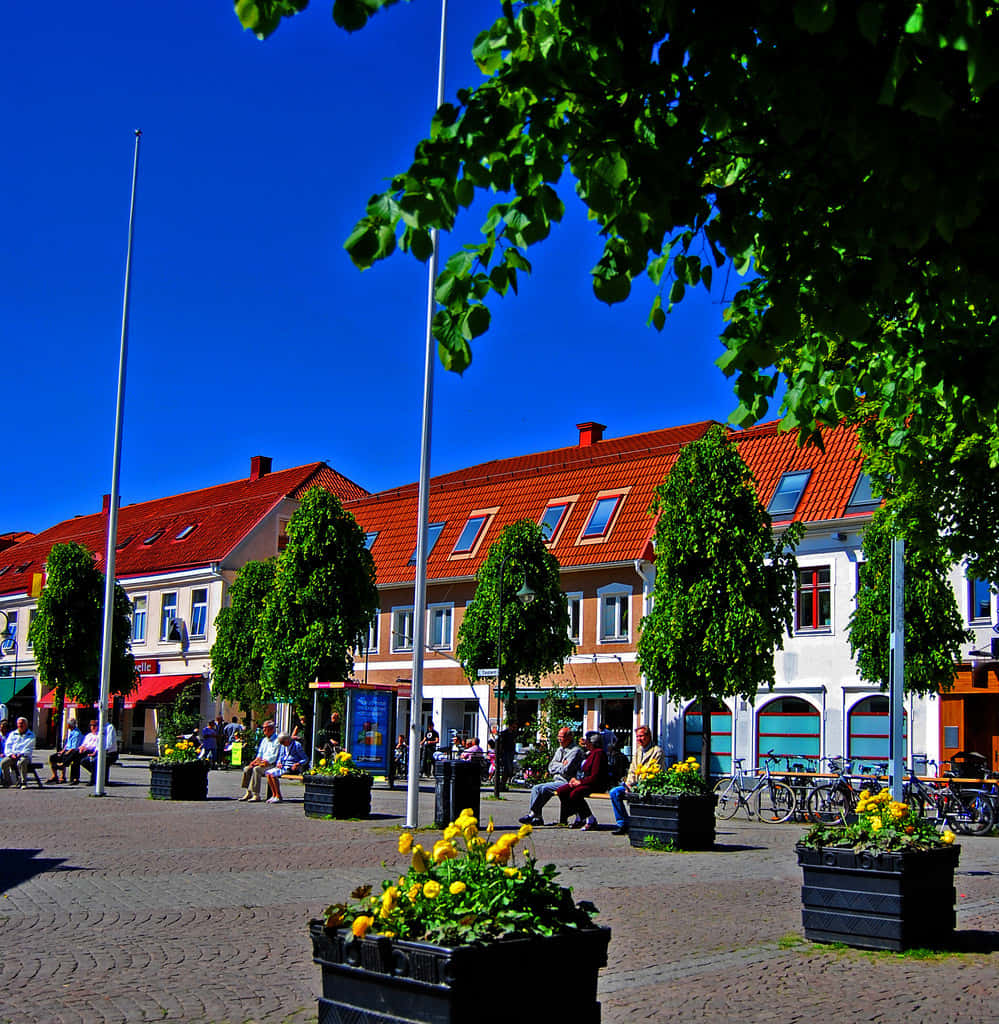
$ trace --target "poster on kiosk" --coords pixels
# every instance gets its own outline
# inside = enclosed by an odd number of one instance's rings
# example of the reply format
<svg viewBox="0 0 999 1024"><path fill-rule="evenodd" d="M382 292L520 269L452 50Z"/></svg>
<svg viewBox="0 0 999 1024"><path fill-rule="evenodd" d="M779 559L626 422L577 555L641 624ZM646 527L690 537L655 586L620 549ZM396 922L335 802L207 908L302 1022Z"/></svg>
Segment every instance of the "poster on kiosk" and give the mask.
<svg viewBox="0 0 999 1024"><path fill-rule="evenodd" d="M346 693L348 704L348 748L355 764L374 774L388 774L391 754L391 710L395 695L391 692L354 689L348 689Z"/></svg>

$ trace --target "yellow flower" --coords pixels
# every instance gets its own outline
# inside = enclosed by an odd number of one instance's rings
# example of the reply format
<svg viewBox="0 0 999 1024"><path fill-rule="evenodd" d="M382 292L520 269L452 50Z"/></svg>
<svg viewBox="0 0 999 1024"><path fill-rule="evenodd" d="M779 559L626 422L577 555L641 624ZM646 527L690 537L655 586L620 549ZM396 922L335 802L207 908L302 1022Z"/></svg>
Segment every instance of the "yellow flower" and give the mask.
<svg viewBox="0 0 999 1024"><path fill-rule="evenodd" d="M458 851L449 840L443 839L435 843L432 856L435 864L441 863L442 860L453 859L458 856Z"/></svg>
<svg viewBox="0 0 999 1024"><path fill-rule="evenodd" d="M488 834L492 834L495 830L495 826L494 823L493 818L490 814L488 821L487 829L486 830Z"/></svg>
<svg viewBox="0 0 999 1024"><path fill-rule="evenodd" d="M407 897L411 903L415 902L421 891L421 887L419 883L412 884L407 892Z"/></svg>
<svg viewBox="0 0 999 1024"><path fill-rule="evenodd" d="M944 830L941 835L941 841L946 844L952 844L956 837L952 831L948 830Z"/></svg>
<svg viewBox="0 0 999 1024"><path fill-rule="evenodd" d="M883 826L882 817L875 815L871 817L870 822L872 831L876 832L881 830Z"/></svg>
<svg viewBox="0 0 999 1024"><path fill-rule="evenodd" d="M413 844L413 835L407 832L400 835L398 843L398 852L403 855L407 855L411 852Z"/></svg>
<svg viewBox="0 0 999 1024"><path fill-rule="evenodd" d="M321 758L319 761L319 766L324 767L326 766L327 762L325 758Z"/></svg>
<svg viewBox="0 0 999 1024"><path fill-rule="evenodd" d="M481 848L487 845L487 841L480 836L474 836L466 841L470 849L476 849Z"/></svg>
<svg viewBox="0 0 999 1024"><path fill-rule="evenodd" d="M449 891L451 895L458 896L465 892L467 887L465 883L461 881L454 881L449 887Z"/></svg>
<svg viewBox="0 0 999 1024"><path fill-rule="evenodd" d="M362 938L374 923L374 918L369 916L359 916L352 922L352 933L357 938Z"/></svg>
<svg viewBox="0 0 999 1024"><path fill-rule="evenodd" d="M445 841L449 841L461 834L461 828L456 823L452 823L443 831L443 838Z"/></svg>
<svg viewBox="0 0 999 1024"><path fill-rule="evenodd" d="M510 878L517 878L521 877L521 873L519 869L512 867L507 867L503 869L505 875Z"/></svg>
<svg viewBox="0 0 999 1024"><path fill-rule="evenodd" d="M520 837L515 833L505 833L496 840L496 844L511 848L516 845Z"/></svg>
<svg viewBox="0 0 999 1024"><path fill-rule="evenodd" d="M453 824L461 830L465 830L470 826L477 826L478 822L470 808L462 811L462 812Z"/></svg>
<svg viewBox="0 0 999 1024"><path fill-rule="evenodd" d="M165 755L169 755L173 754L175 748L167 747L164 752Z"/></svg>
<svg viewBox="0 0 999 1024"><path fill-rule="evenodd" d="M533 832L533 826L529 824L523 824L517 833L518 837L522 839L525 838Z"/></svg>
<svg viewBox="0 0 999 1024"><path fill-rule="evenodd" d="M420 844L416 844L412 849L412 862L411 860L412 869L419 873L423 873L427 871L429 863L429 856L426 850Z"/></svg>
<svg viewBox="0 0 999 1024"><path fill-rule="evenodd" d="M394 908L398 899L399 891L396 886L389 886L383 893L381 900L380 916L384 918L388 916Z"/></svg>
<svg viewBox="0 0 999 1024"><path fill-rule="evenodd" d="M463 833L462 833L467 844L471 844L471 841L477 836L478 830L475 824L469 824L464 827Z"/></svg>
<svg viewBox="0 0 999 1024"><path fill-rule="evenodd" d="M487 862L503 865L507 863L510 858L510 848L496 843L487 849L486 858Z"/></svg>
<svg viewBox="0 0 999 1024"><path fill-rule="evenodd" d="M422 890L424 896L429 899L434 899L441 893L441 885L437 882L432 880L425 883Z"/></svg>

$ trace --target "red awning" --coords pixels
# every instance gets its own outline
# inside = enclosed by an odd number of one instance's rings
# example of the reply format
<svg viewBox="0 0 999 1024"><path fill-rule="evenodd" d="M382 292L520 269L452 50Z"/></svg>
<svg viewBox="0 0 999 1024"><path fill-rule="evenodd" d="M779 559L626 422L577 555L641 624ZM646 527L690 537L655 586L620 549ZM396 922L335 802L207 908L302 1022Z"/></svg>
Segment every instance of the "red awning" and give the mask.
<svg viewBox="0 0 999 1024"><path fill-rule="evenodd" d="M155 674L140 677L140 684L136 690L124 697L124 709L134 708L137 703L158 704L170 703L189 682L203 682L203 674L185 675L163 675ZM38 708L50 708L54 706L55 691L54 689L43 695L38 704ZM67 701L67 706L79 706L77 701Z"/></svg>

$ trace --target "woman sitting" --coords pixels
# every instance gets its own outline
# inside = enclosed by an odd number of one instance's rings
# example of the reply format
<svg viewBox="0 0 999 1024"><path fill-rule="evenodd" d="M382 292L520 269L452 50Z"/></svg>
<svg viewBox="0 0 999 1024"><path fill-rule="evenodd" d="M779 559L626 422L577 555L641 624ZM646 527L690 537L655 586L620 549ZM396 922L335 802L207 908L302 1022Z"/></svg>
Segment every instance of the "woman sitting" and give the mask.
<svg viewBox="0 0 999 1024"><path fill-rule="evenodd" d="M599 732L591 731L586 733L580 744L584 752L584 758L576 777L555 792L562 804L562 819L566 820L571 812L577 815L569 827L592 830L597 828L597 821L590 811L586 797L592 793L606 790L608 781L607 762L602 746L602 740Z"/></svg>

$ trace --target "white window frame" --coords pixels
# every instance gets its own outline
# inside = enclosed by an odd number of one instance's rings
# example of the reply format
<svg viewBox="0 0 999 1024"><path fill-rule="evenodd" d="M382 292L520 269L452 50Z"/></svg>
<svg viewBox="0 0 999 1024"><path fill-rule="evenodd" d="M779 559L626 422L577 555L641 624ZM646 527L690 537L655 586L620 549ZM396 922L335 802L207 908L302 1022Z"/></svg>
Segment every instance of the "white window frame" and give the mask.
<svg viewBox="0 0 999 1024"><path fill-rule="evenodd" d="M598 643L631 643L633 617L631 603L633 588L627 584L612 583L598 589ZM614 602L616 608L615 617L616 631L614 635L606 635L605 630L605 606L610 602ZM626 631L621 632L621 610L622 602L626 608L627 626Z"/></svg>
<svg viewBox="0 0 999 1024"><path fill-rule="evenodd" d="M376 654L379 653L380 612L376 612L371 621L367 633L359 645L357 650L360 655Z"/></svg>
<svg viewBox="0 0 999 1024"><path fill-rule="evenodd" d="M178 603L177 604L178 595L179 594L175 591L161 593L161 600L160 642L167 642L171 620L177 617ZM168 607L172 607L172 614L169 616L166 614ZM172 598L172 605L168 603L168 598Z"/></svg>
<svg viewBox="0 0 999 1024"><path fill-rule="evenodd" d="M454 602L440 603L427 605L427 646L434 650L450 650L453 643L454 609ZM439 620L446 620L446 630L442 630L442 642L435 644L433 640L435 623Z"/></svg>
<svg viewBox="0 0 999 1024"><path fill-rule="evenodd" d="M583 592L574 592L566 593L567 606L569 614L569 620L568 635L571 640L578 645L582 643L583 629ZM574 603L578 609L577 616L578 629L576 634L573 633L572 626L572 611Z"/></svg>
<svg viewBox="0 0 999 1024"><path fill-rule="evenodd" d="M131 641L133 645L138 644L143 644L147 641L148 625L148 610L149 606L148 595L135 595L132 599L133 606L132 619ZM142 632L142 636L136 636L136 627L137 615L141 615ZM144 601L144 605L140 612L136 605L139 600Z"/></svg>
<svg viewBox="0 0 999 1024"><path fill-rule="evenodd" d="M391 611L391 626L390 651L394 653L412 653L413 646L414 607L411 605L393 607ZM405 629L405 622L408 618L408 634ZM407 634L409 639L407 644L405 640ZM404 628L399 629L401 624Z"/></svg>
<svg viewBox="0 0 999 1024"><path fill-rule="evenodd" d="M33 648L33 644L31 641L31 627L38 613L38 606L28 609L28 628L25 641L26 650L31 651Z"/></svg>
<svg viewBox="0 0 999 1024"><path fill-rule="evenodd" d="M208 631L208 614L209 592L207 587L200 587L198 588L193 588L191 594L191 599L190 638L205 639ZM201 631L196 631L196 620L195 609L203 605L204 609L204 619ZM195 595L200 592L204 593L204 602L195 602Z"/></svg>
<svg viewBox="0 0 999 1024"><path fill-rule="evenodd" d="M11 609L6 611L7 619L6 631L0 634L0 647L3 653L16 653L18 646L17 638L18 636L18 622L19 618L18 609Z"/></svg>

